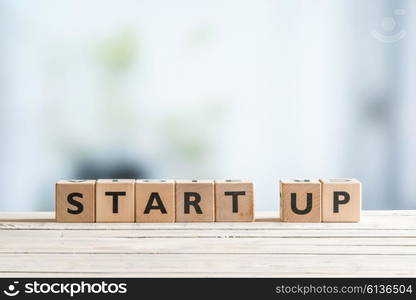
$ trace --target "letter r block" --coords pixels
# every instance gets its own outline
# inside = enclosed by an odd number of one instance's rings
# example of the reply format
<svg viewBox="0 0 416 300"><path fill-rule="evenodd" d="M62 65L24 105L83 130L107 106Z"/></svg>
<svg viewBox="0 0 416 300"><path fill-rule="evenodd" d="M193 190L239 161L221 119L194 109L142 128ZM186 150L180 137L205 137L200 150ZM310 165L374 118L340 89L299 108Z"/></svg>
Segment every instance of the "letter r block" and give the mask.
<svg viewBox="0 0 416 300"><path fill-rule="evenodd" d="M322 222L360 222L361 206L361 183L355 179L321 179L322 185Z"/></svg>
<svg viewBox="0 0 416 300"><path fill-rule="evenodd" d="M95 222L95 180L61 180L56 183L56 222L80 222L84 223Z"/></svg>
<svg viewBox="0 0 416 300"><path fill-rule="evenodd" d="M249 181L233 180L215 180L215 200L216 222L254 222L254 190L253 183Z"/></svg>
<svg viewBox="0 0 416 300"><path fill-rule="evenodd" d="M280 208L281 220L284 222L321 222L321 184L319 180L282 180L280 183Z"/></svg>
<svg viewBox="0 0 416 300"><path fill-rule="evenodd" d="M146 180L136 180L136 189L135 193L136 201L136 222L166 222L168 223L175 222L175 180Z"/></svg>
<svg viewBox="0 0 416 300"><path fill-rule="evenodd" d="M214 187L214 181L208 180L180 180L176 182L176 222L214 222L215 218Z"/></svg>
<svg viewBox="0 0 416 300"><path fill-rule="evenodd" d="M99 179L96 184L96 222L135 222L135 179Z"/></svg>

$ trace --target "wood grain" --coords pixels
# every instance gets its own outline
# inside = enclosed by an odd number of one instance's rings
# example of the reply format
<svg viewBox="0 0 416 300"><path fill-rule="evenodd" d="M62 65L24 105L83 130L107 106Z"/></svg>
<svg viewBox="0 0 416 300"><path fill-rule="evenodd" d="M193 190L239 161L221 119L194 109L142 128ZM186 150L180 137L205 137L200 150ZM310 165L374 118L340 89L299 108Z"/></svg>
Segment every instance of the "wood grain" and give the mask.
<svg viewBox="0 0 416 300"><path fill-rule="evenodd" d="M214 181L210 180L177 180L175 189L176 197L176 222L215 222L215 204L214 185ZM187 205L187 203L195 203L195 205Z"/></svg>
<svg viewBox="0 0 416 300"><path fill-rule="evenodd" d="M322 222L360 222L361 204L361 183L355 179L321 179L322 187ZM348 199L344 198L348 196Z"/></svg>
<svg viewBox="0 0 416 300"><path fill-rule="evenodd" d="M256 222L236 223L55 223L55 213L0 213L0 277L7 277L145 277L370 277L416 277L416 211L363 211L361 223L291 223L279 222L278 215L272 212L256 212Z"/></svg>
<svg viewBox="0 0 416 300"><path fill-rule="evenodd" d="M96 222L135 222L135 180L131 179L99 179L96 183Z"/></svg>
<svg viewBox="0 0 416 300"><path fill-rule="evenodd" d="M254 222L254 182L237 180L215 180L215 204L216 222Z"/></svg>
<svg viewBox="0 0 416 300"><path fill-rule="evenodd" d="M175 222L175 180L136 180L135 190L136 204L136 222Z"/></svg>
<svg viewBox="0 0 416 300"><path fill-rule="evenodd" d="M95 180L61 180L56 183L55 203L56 211L56 222L95 222Z"/></svg>
<svg viewBox="0 0 416 300"><path fill-rule="evenodd" d="M280 194L281 216L283 222L321 222L321 184L319 180L280 180ZM294 203L296 205L292 205L292 197L296 197Z"/></svg>

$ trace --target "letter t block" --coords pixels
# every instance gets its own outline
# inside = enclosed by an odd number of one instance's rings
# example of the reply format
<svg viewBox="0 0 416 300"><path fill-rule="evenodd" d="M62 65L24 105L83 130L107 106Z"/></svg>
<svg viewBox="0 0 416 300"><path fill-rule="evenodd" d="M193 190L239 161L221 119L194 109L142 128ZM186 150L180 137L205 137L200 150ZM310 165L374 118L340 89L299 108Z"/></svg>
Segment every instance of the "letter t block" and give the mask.
<svg viewBox="0 0 416 300"><path fill-rule="evenodd" d="M253 183L249 181L233 180L215 180L215 200L216 222L254 222L254 191Z"/></svg>
<svg viewBox="0 0 416 300"><path fill-rule="evenodd" d="M298 180L284 180L280 181L280 206L281 220L284 222L321 222L321 184L319 180Z"/></svg>
<svg viewBox="0 0 416 300"><path fill-rule="evenodd" d="M135 179L98 179L96 185L96 222L110 223L113 222L135 222Z"/></svg>

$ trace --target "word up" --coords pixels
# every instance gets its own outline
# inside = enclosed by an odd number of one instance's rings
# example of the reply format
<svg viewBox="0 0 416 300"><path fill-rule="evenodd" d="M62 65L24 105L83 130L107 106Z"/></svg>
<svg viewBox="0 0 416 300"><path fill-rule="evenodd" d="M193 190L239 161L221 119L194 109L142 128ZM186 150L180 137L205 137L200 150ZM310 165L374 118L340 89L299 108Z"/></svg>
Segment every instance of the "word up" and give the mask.
<svg viewBox="0 0 416 300"><path fill-rule="evenodd" d="M359 222L361 210L361 183L355 179L323 179L319 180L280 180L280 214L282 222Z"/></svg>

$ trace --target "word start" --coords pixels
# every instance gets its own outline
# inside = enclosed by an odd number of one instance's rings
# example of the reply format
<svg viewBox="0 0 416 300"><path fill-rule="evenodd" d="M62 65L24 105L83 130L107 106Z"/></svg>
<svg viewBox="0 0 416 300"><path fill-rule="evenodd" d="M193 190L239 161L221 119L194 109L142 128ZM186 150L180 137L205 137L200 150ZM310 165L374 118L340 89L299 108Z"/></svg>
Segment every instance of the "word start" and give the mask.
<svg viewBox="0 0 416 300"><path fill-rule="evenodd" d="M61 180L56 183L56 222L77 222L84 223L101 222L157 222L161 223L182 222L253 222L255 218L254 184L250 181L236 180L176 180L120 179L100 179L96 180ZM361 183L355 179L332 179L306 180L280 180L280 220L284 222L359 222L361 210Z"/></svg>

